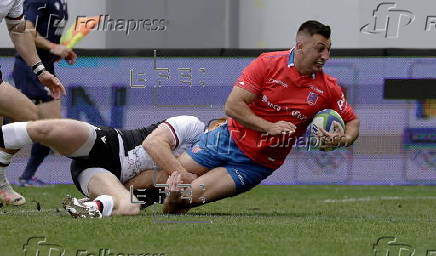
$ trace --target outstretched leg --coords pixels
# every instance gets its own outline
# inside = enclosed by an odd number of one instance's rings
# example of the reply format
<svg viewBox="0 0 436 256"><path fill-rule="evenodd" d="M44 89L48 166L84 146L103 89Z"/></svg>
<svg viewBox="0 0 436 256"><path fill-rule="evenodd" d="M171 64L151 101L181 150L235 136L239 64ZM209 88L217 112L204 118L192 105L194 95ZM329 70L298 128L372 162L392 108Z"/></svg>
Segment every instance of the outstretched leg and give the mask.
<svg viewBox="0 0 436 256"><path fill-rule="evenodd" d="M49 155L50 149L49 147L42 145L38 143L34 143L32 146L30 157L27 162L25 169L19 178L19 182L21 186L42 186L46 185L45 182L35 177L38 168L46 157ZM39 119L57 119L61 118L61 100L52 100L51 101L43 103L37 105L39 112ZM45 93L44 95L40 95L37 99L46 99Z"/></svg>
<svg viewBox="0 0 436 256"><path fill-rule="evenodd" d="M5 116L16 121L29 121L38 119L38 109L26 96L10 85L6 82L2 81L0 76L0 116ZM21 205L25 203L25 198L13 190L8 181L5 175L5 170L10 163L12 157L16 150L7 150L0 147L0 201L12 205ZM2 124L2 118L1 118L0 124Z"/></svg>
<svg viewBox="0 0 436 256"><path fill-rule="evenodd" d="M65 156L86 156L89 152L93 144L92 135L94 131L94 127L87 123L66 119L55 119L51 120L45 120L30 122L18 122L5 125L0 128L0 147L7 149L5 150L0 150L0 200L7 204L20 205L25 203L25 199L11 188L4 174L4 170L9 164L15 151L33 143L38 142L52 148Z"/></svg>
<svg viewBox="0 0 436 256"><path fill-rule="evenodd" d="M190 188L184 189L192 192L188 193L182 192L181 179L179 173L175 172L171 175L167 182L170 187L170 195L164 200L164 213L183 213L190 209L207 203L216 201L231 196L236 195L236 186L234 180L228 173L226 168L220 167L211 170L193 181Z"/></svg>
<svg viewBox="0 0 436 256"><path fill-rule="evenodd" d="M8 117L16 121L30 121L39 119L39 114L37 106L29 99L23 94L15 88L6 82L0 83L0 116Z"/></svg>
<svg viewBox="0 0 436 256"><path fill-rule="evenodd" d="M84 194L89 197L92 201L81 203L76 199L67 197L64 203L65 209L74 217L106 217L116 215L137 215L140 211L140 203L133 203L138 201L135 196L131 195L129 191L124 187L116 176L107 170L102 168L89 168L81 172L77 179Z"/></svg>
<svg viewBox="0 0 436 256"><path fill-rule="evenodd" d="M89 196L97 201L99 197L103 195L109 196L113 198L113 207L111 210L112 213L107 216L116 215L135 215L139 214L140 210L140 204L132 202L138 201L124 186L116 176L108 171L106 172L101 172L94 175L90 180L88 186Z"/></svg>
<svg viewBox="0 0 436 256"><path fill-rule="evenodd" d="M63 155L68 156L77 156L75 154L80 148L86 144L94 127L87 123L70 119L54 119L50 120L42 120L31 122L18 122L9 124L2 126L1 131L0 145L7 149L20 149L25 146L37 142L49 147Z"/></svg>

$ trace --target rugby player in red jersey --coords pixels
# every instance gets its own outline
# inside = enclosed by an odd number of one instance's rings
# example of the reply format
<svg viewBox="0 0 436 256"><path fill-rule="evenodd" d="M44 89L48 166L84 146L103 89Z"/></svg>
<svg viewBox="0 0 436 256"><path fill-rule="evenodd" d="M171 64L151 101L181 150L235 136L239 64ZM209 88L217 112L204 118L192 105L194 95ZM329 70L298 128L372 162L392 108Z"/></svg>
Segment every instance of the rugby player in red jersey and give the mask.
<svg viewBox="0 0 436 256"><path fill-rule="evenodd" d="M170 185L170 194L164 201L164 212L169 213L185 212L191 208L250 190L282 165L296 139L303 134L316 113L324 109L333 109L341 115L346 125L344 130L337 123L335 132L330 133L323 131L324 148L332 149L353 144L359 133L359 121L352 109L345 99L340 87L334 78L323 72L323 67L330 56L330 27L313 20L302 23L297 33L295 47L288 51L271 52L262 54L246 67L237 81L225 104L225 111L229 118L227 123L214 130L202 135L199 142L179 157L180 165L171 166L167 163L157 161L158 165L167 170L175 170L166 182ZM183 168L200 176L191 183L192 200L181 199L181 190L178 185L182 182Z"/></svg>

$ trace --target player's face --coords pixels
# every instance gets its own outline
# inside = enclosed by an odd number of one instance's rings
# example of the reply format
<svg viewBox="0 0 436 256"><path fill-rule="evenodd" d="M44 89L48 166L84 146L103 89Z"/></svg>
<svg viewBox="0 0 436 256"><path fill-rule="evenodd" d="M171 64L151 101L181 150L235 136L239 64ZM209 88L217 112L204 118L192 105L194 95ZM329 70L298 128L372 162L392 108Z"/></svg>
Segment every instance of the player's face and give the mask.
<svg viewBox="0 0 436 256"><path fill-rule="evenodd" d="M330 56L331 41L328 39L318 34L315 34L311 37L310 37L303 43L301 51L302 59L302 66L304 73L309 74L315 73L322 70L324 65Z"/></svg>

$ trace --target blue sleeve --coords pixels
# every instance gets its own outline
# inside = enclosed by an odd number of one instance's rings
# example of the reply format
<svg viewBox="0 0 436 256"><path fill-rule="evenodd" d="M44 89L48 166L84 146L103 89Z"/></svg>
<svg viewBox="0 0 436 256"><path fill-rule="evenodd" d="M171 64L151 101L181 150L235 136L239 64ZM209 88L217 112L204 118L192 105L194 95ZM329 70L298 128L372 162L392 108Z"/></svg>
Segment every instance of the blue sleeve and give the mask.
<svg viewBox="0 0 436 256"><path fill-rule="evenodd" d="M42 16L46 13L48 12L49 8L48 1L44 0L25 0L23 7L24 11L25 19L31 21L35 26L38 16Z"/></svg>

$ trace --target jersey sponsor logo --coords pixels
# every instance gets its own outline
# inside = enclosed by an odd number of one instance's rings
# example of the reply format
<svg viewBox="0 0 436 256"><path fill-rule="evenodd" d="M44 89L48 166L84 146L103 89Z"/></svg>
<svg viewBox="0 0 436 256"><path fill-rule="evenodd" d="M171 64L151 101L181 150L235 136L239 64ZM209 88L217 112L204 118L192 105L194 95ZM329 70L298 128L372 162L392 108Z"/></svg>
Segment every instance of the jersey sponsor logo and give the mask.
<svg viewBox="0 0 436 256"><path fill-rule="evenodd" d="M300 120L306 120L308 119L307 116L306 116L299 111L297 110L293 110L295 111L291 111L291 116L292 116Z"/></svg>
<svg viewBox="0 0 436 256"><path fill-rule="evenodd" d="M102 142L105 144L106 144L106 136L102 136L104 137L101 137Z"/></svg>
<svg viewBox="0 0 436 256"><path fill-rule="evenodd" d="M341 99L337 101L337 104L340 111L343 111L345 104L345 99L344 94L342 94Z"/></svg>
<svg viewBox="0 0 436 256"><path fill-rule="evenodd" d="M324 95L324 91L318 88L313 85L309 85L309 89L310 88L316 92L322 95L323 93Z"/></svg>
<svg viewBox="0 0 436 256"><path fill-rule="evenodd" d="M268 107L269 107L277 111L281 111L282 109L282 107L280 105L274 104L270 101L266 95L263 95L262 97L262 101L266 103Z"/></svg>
<svg viewBox="0 0 436 256"><path fill-rule="evenodd" d="M245 182L244 178L236 168L235 170L235 174L236 172L237 176L243 186L244 184L245 186Z"/></svg>
<svg viewBox="0 0 436 256"><path fill-rule="evenodd" d="M288 88L288 84L287 84L284 82L279 80L271 79L270 80L271 83L276 83L286 88Z"/></svg>
<svg viewBox="0 0 436 256"><path fill-rule="evenodd" d="M318 94L317 94L313 92L309 92L307 99L308 100L306 100L309 105L315 105L318 99Z"/></svg>

